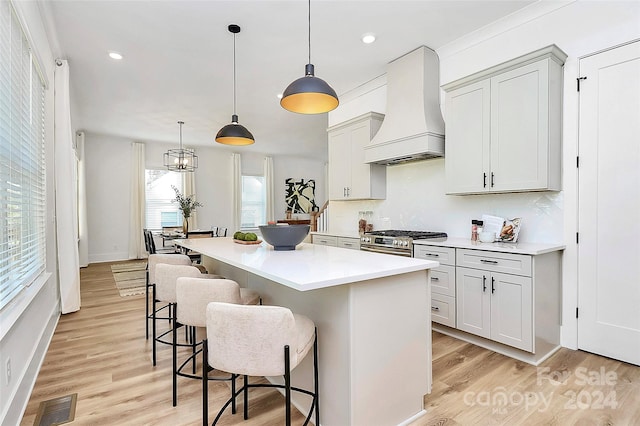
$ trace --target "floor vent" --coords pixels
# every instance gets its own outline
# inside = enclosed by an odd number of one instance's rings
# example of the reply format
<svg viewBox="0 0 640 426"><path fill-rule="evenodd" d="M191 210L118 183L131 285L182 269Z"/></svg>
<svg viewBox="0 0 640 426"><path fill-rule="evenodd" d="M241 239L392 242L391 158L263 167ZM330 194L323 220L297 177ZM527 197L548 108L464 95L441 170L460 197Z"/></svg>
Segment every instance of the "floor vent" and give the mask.
<svg viewBox="0 0 640 426"><path fill-rule="evenodd" d="M74 420L76 407L77 393L41 402L39 406L38 413L34 422L34 426L53 426L71 422Z"/></svg>

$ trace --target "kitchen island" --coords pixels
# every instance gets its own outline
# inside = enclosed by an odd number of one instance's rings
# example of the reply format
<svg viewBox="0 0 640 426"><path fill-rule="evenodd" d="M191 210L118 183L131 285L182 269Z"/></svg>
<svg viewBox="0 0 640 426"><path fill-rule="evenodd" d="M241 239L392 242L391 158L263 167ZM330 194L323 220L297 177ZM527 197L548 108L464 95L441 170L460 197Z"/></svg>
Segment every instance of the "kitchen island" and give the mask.
<svg viewBox="0 0 640 426"><path fill-rule="evenodd" d="M180 240L177 245L202 253L204 265L210 273L221 274L261 293L263 304L285 306L312 319L318 328L320 421L323 426L407 424L425 414L423 398L431 389L430 269L439 266L438 262L302 243L293 251L276 251L265 242L254 245L235 244L231 238ZM312 389L312 357L308 356L293 372L292 384L304 388ZM306 415L310 405L310 397L296 394L291 400ZM281 378L272 377L268 380L281 383Z"/></svg>

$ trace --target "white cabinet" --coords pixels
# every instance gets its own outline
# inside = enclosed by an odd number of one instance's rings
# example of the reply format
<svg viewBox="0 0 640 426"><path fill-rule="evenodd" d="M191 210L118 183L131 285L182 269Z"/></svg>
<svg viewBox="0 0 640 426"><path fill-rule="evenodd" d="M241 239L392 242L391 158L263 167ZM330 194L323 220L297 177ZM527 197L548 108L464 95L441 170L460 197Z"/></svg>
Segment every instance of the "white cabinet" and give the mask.
<svg viewBox="0 0 640 426"><path fill-rule="evenodd" d="M431 321L451 327L456 327L456 282L455 259L455 248L415 245L414 248L414 257L419 258L438 261L441 265L437 268L431 269Z"/></svg>
<svg viewBox="0 0 640 426"><path fill-rule="evenodd" d="M461 330L533 353L533 336L531 256L487 252L474 250L458 250L457 257L456 281L457 326ZM516 272L511 274L500 272L505 270ZM514 275L518 272L529 276Z"/></svg>
<svg viewBox="0 0 640 426"><path fill-rule="evenodd" d="M384 199L386 195L386 166L382 165L365 163L364 156L364 150L378 130L384 118L382 114L371 112L331 127L328 129L329 189L329 200L372 199Z"/></svg>
<svg viewBox="0 0 640 426"><path fill-rule="evenodd" d="M446 85L446 154L445 158L446 192L450 194L474 194L492 192L517 192L561 189L561 142L562 66L567 55L553 45L540 50Z"/></svg>
<svg viewBox="0 0 640 426"><path fill-rule="evenodd" d="M316 234L312 235L312 244L322 245L333 246L337 246L337 238L336 236L332 236L320 235Z"/></svg>
<svg viewBox="0 0 640 426"><path fill-rule="evenodd" d="M360 240L359 238L351 237L338 237L337 240L337 247L347 248L350 249L359 250L360 248Z"/></svg>
<svg viewBox="0 0 640 426"><path fill-rule="evenodd" d="M312 244L332 246L357 250L361 249L360 248L360 239L356 237L348 237L332 235L312 234Z"/></svg>

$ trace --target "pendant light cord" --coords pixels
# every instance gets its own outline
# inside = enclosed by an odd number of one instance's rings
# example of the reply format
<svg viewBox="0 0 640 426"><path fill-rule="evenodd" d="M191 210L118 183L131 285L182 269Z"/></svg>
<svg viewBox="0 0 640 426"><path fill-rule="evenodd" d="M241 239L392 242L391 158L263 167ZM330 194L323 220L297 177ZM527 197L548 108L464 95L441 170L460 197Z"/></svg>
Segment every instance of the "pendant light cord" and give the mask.
<svg viewBox="0 0 640 426"><path fill-rule="evenodd" d="M234 97L233 104L234 102L233 109L233 114L236 115L236 62L236 33L234 33L233 55L233 87Z"/></svg>
<svg viewBox="0 0 640 426"><path fill-rule="evenodd" d="M311 0L308 0L308 51L309 55L308 59L308 63L311 64L311 23L310 25L311 20L310 5Z"/></svg>
<svg viewBox="0 0 640 426"><path fill-rule="evenodd" d="M181 121L179 121L178 124L179 124L179 128L180 144L180 150L182 151L183 146L182 141L182 125L185 123Z"/></svg>

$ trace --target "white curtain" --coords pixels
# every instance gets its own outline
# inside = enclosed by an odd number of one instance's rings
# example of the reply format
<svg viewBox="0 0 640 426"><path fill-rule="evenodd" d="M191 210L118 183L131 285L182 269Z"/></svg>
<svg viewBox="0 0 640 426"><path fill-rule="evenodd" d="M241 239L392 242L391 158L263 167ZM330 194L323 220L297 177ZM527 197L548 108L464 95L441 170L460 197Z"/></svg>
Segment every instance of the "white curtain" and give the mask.
<svg viewBox="0 0 640 426"><path fill-rule="evenodd" d="M266 219L267 223L275 220L274 203L275 196L274 193L274 178L273 161L273 157L267 156L264 160L264 175L266 190Z"/></svg>
<svg viewBox="0 0 640 426"><path fill-rule="evenodd" d="M240 230L241 220L242 198L242 180L241 159L241 155L237 153L231 153L232 169L232 194L233 216L233 230Z"/></svg>
<svg viewBox="0 0 640 426"><path fill-rule="evenodd" d="M198 200L196 193L195 176L195 172L183 172L183 188L182 192L185 196L189 196L193 195L196 201ZM193 210L189 219L189 230L195 230L199 229L197 225L197 208Z"/></svg>
<svg viewBox="0 0 640 426"><path fill-rule="evenodd" d="M86 193L86 172L85 149L85 136L84 132L76 132L76 151L77 163L78 201L78 230L79 266L84 267L88 266L88 227L87 216Z"/></svg>
<svg viewBox="0 0 640 426"><path fill-rule="evenodd" d="M145 145L142 143L132 142L131 167L130 202L129 239L129 259L141 259L147 257L143 231L145 224Z"/></svg>
<svg viewBox="0 0 640 426"><path fill-rule="evenodd" d="M58 60L55 68L54 81L54 154L55 206L57 253L57 258L61 304L61 310L63 314L74 312L80 309L80 284L79 263L76 160L73 145L74 134L71 129L70 103L69 92L69 68L67 60Z"/></svg>

